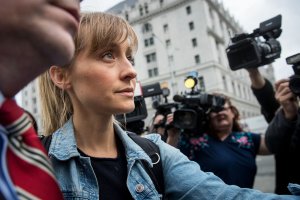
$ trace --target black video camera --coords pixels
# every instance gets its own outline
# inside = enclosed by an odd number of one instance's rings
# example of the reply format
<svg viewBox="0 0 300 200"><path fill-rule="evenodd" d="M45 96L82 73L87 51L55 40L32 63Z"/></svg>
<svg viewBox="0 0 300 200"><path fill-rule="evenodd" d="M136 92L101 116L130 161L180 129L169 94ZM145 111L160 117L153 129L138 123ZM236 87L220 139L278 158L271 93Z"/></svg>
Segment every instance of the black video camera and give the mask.
<svg viewBox="0 0 300 200"><path fill-rule="evenodd" d="M156 111L155 116L159 115L163 115L164 117L164 119L158 124L154 124L154 128L156 128L156 129L160 127L168 129L168 128L172 127L172 124L167 125L166 123L167 121L167 115L172 113L174 108L175 110L178 106L178 104L176 103L164 103L160 104L159 102L155 101L152 106Z"/></svg>
<svg viewBox="0 0 300 200"><path fill-rule="evenodd" d="M281 24L282 17L283 16L279 15L275 17L260 23L260 27L252 32L254 33L248 34L246 33L238 34L231 38L232 43L227 47L226 51L229 63L231 70L237 70L243 68L256 68L274 62L274 60L280 57L281 51L281 47L280 43L275 39L280 36L282 31ZM259 38L261 35L265 40L265 42L260 42Z"/></svg>
<svg viewBox="0 0 300 200"><path fill-rule="evenodd" d="M221 97L209 94L203 93L204 94L199 94L187 95L183 96L177 95L174 96L174 102L181 102L181 107L174 112L174 119L173 123L175 127L182 129L193 131L196 133L203 132L206 128L209 118L208 119L210 111L218 112L222 111L225 103L225 99Z"/></svg>
<svg viewBox="0 0 300 200"><path fill-rule="evenodd" d="M141 87L138 83L136 87L134 101L135 107L134 111L131 112L126 114L119 114L115 116L116 120L118 121L125 126L127 130L135 133L140 134L144 132L144 122L143 120L147 118L148 114L145 101L144 97L145 98L150 97L162 94L162 91L159 83L155 83L153 84L142 86Z"/></svg>
<svg viewBox="0 0 300 200"><path fill-rule="evenodd" d="M292 65L293 71L294 71L294 75L290 77L289 86L292 92L299 97L300 95L300 53L293 55L286 58L286 60L287 64Z"/></svg>
<svg viewBox="0 0 300 200"><path fill-rule="evenodd" d="M173 98L174 101L180 103L177 110L174 112L173 125L177 128L182 129L188 133L192 132L195 134L199 134L205 131L208 122L209 116L209 112L213 111L218 112L222 110L225 103L225 99L219 96L208 94L196 89L198 82L198 72L191 72L185 80L185 86L192 91L184 95L175 95Z"/></svg>

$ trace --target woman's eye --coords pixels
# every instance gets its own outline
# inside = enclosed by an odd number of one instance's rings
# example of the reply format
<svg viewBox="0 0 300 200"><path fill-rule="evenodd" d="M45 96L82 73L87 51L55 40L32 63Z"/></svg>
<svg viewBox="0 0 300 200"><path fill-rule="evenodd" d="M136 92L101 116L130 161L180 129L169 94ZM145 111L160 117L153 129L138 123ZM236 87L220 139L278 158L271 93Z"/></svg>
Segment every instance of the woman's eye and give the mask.
<svg viewBox="0 0 300 200"><path fill-rule="evenodd" d="M103 57L104 58L109 59L113 59L113 54L110 52L108 52L104 54Z"/></svg>
<svg viewBox="0 0 300 200"><path fill-rule="evenodd" d="M127 59L129 60L132 65L134 65L134 58L132 56L128 56Z"/></svg>

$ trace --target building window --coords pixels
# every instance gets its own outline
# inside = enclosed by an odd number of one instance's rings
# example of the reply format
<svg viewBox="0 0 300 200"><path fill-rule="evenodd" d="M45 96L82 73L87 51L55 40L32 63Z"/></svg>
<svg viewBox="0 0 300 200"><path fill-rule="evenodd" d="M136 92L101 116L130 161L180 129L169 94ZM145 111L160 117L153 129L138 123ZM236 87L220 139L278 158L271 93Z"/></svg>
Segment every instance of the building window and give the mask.
<svg viewBox="0 0 300 200"><path fill-rule="evenodd" d="M191 14L191 7L189 6L186 7L186 12L188 15Z"/></svg>
<svg viewBox="0 0 300 200"><path fill-rule="evenodd" d="M164 0L160 0L159 3L160 1L160 6L162 6L164 2Z"/></svg>
<svg viewBox="0 0 300 200"><path fill-rule="evenodd" d="M238 96L241 97L242 97L242 94L240 84L238 84Z"/></svg>
<svg viewBox="0 0 300 200"><path fill-rule="evenodd" d="M226 77L224 76L222 76L223 86L224 84L224 90L227 91L228 90Z"/></svg>
<svg viewBox="0 0 300 200"><path fill-rule="evenodd" d="M215 41L216 45L216 49L218 53L217 55L218 57L218 62L221 63L222 63L221 52L223 52L219 49L221 48L220 44L216 39Z"/></svg>
<svg viewBox="0 0 300 200"><path fill-rule="evenodd" d="M194 30L194 23L193 22L189 22L189 28L190 30Z"/></svg>
<svg viewBox="0 0 300 200"><path fill-rule="evenodd" d="M155 62L156 60L156 53L150 53L152 54L148 54L147 53L146 58L147 63Z"/></svg>
<svg viewBox="0 0 300 200"><path fill-rule="evenodd" d="M171 40L169 39L168 38L165 42L166 47L169 47L171 44Z"/></svg>
<svg viewBox="0 0 300 200"><path fill-rule="evenodd" d="M197 46L197 40L198 39L194 38L192 40L192 46L195 47Z"/></svg>
<svg viewBox="0 0 300 200"><path fill-rule="evenodd" d="M148 47L148 39L145 39L144 41L145 47Z"/></svg>
<svg viewBox="0 0 300 200"><path fill-rule="evenodd" d="M140 5L139 10L140 16L143 16L143 7L141 6Z"/></svg>
<svg viewBox="0 0 300 200"><path fill-rule="evenodd" d="M147 23L146 22L143 26L143 33L146 33L152 31L152 27L151 24Z"/></svg>
<svg viewBox="0 0 300 200"><path fill-rule="evenodd" d="M154 44L154 40L152 36L150 39L149 37L149 45L153 45Z"/></svg>
<svg viewBox="0 0 300 200"><path fill-rule="evenodd" d="M148 69L148 74L149 78L155 77L158 76L158 68L151 68L153 69Z"/></svg>
<svg viewBox="0 0 300 200"><path fill-rule="evenodd" d="M246 118L246 111L242 110L242 118Z"/></svg>
<svg viewBox="0 0 300 200"><path fill-rule="evenodd" d="M233 94L237 95L236 94L236 91L235 84L232 80L232 84Z"/></svg>
<svg viewBox="0 0 300 200"><path fill-rule="evenodd" d="M201 63L200 62L200 56L199 55L195 55L194 57L196 65L197 64Z"/></svg>
<svg viewBox="0 0 300 200"><path fill-rule="evenodd" d="M146 2L144 6L145 12L147 15L149 13L148 8L148 4Z"/></svg>
<svg viewBox="0 0 300 200"><path fill-rule="evenodd" d="M154 40L152 36L151 38L145 39L144 42L145 47L146 47L150 46L154 44Z"/></svg>
<svg viewBox="0 0 300 200"><path fill-rule="evenodd" d="M168 24L164 24L163 27L164 33L168 32L169 29Z"/></svg>
<svg viewBox="0 0 300 200"><path fill-rule="evenodd" d="M158 76L158 68L154 68L153 70L154 72L154 76Z"/></svg>
<svg viewBox="0 0 300 200"><path fill-rule="evenodd" d="M173 55L169 55L168 57L168 61L169 63L173 63L174 59L174 56Z"/></svg>
<svg viewBox="0 0 300 200"><path fill-rule="evenodd" d="M128 22L129 20L129 16L128 12L125 12L125 18Z"/></svg>
<svg viewBox="0 0 300 200"><path fill-rule="evenodd" d="M36 97L33 97L32 100L33 104L36 104Z"/></svg>

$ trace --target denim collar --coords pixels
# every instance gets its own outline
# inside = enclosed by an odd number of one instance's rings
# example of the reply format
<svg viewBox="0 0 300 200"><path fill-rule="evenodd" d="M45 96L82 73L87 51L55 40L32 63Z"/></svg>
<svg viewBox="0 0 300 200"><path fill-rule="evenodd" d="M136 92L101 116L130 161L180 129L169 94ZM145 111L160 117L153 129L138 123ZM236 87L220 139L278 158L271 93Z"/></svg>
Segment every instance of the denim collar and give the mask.
<svg viewBox="0 0 300 200"><path fill-rule="evenodd" d="M52 134L52 141L49 150L49 156L57 159L62 161L70 159L74 157L81 157L78 151L74 134L74 128L72 118L65 123L63 127L62 127ZM117 135L123 143L125 150L128 164L136 160L142 160L140 159L146 160L152 167L152 163L150 158L143 150L140 146L135 143L119 125L114 124L114 129Z"/></svg>

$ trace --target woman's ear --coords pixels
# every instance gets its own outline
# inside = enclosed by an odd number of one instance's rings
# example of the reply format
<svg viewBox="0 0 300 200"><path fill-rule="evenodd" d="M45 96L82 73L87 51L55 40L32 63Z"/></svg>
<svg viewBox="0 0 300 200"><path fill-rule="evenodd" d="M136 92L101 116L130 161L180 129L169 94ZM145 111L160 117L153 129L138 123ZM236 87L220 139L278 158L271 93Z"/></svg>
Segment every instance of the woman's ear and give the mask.
<svg viewBox="0 0 300 200"><path fill-rule="evenodd" d="M66 89L70 88L71 85L67 75L66 70L61 67L57 66L51 66L49 70L49 74L52 81L55 85L61 89L65 90Z"/></svg>

